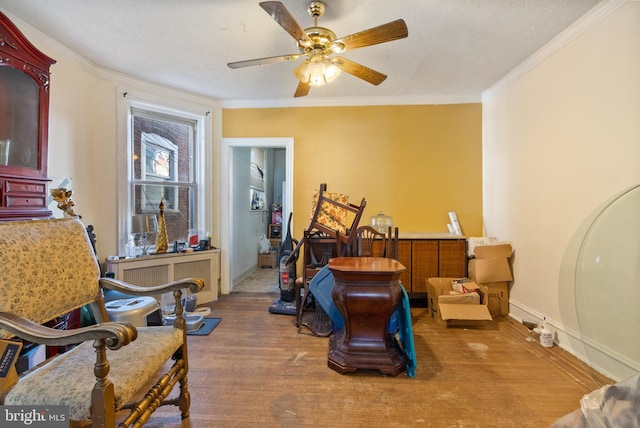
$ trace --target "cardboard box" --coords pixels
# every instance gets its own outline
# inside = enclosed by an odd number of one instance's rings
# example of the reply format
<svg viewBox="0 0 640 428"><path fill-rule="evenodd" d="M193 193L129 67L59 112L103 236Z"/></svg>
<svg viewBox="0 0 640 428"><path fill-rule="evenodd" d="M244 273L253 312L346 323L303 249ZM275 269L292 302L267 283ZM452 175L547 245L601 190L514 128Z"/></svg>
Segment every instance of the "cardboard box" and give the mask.
<svg viewBox="0 0 640 428"><path fill-rule="evenodd" d="M480 296L478 292L470 292L472 293L458 294L446 294L438 296L438 304L480 304Z"/></svg>
<svg viewBox="0 0 640 428"><path fill-rule="evenodd" d="M3 401L6 394L11 388L11 387L17 383L18 379L17 370L16 372L15 364L22 348L22 343L4 340L0 340L0 401Z"/></svg>
<svg viewBox="0 0 640 428"><path fill-rule="evenodd" d="M259 254L259 259L258 264L260 268L265 267L274 268L278 267L277 257L277 253L274 249L269 251L271 252L263 254Z"/></svg>
<svg viewBox="0 0 640 428"><path fill-rule="evenodd" d="M487 304L487 296L488 290L486 286L480 284L476 284L476 293L479 297L479 304L442 303L438 303L439 314L443 321L450 325L454 321L460 324L464 324L468 322L474 323L476 321L490 321L492 318L489 312ZM471 288L469 284L465 284L465 288Z"/></svg>
<svg viewBox="0 0 640 428"><path fill-rule="evenodd" d="M478 305L452 304L444 304L440 306L440 314L443 320L449 325L453 325L453 323L460 324L477 324L478 321L491 321L492 318L488 310L487 306L482 304Z"/></svg>
<svg viewBox="0 0 640 428"><path fill-rule="evenodd" d="M513 281L513 277L509 260L512 254L512 248L510 244L498 244L494 245L483 245L474 247L474 258L469 260L468 267L468 276L477 283L489 287L488 303L490 313L496 315L508 315L509 311L509 282Z"/></svg>
<svg viewBox="0 0 640 428"><path fill-rule="evenodd" d="M269 238L271 248L275 248L277 249L280 245L281 243L281 239L279 238Z"/></svg>
<svg viewBox="0 0 640 428"><path fill-rule="evenodd" d="M505 282L497 282L481 284L487 287L488 291L488 306L489 310L492 315L509 315L509 282L503 281Z"/></svg>
<svg viewBox="0 0 640 428"><path fill-rule="evenodd" d="M500 244L498 245L494 245L476 246L474 249L474 257L477 259L483 259L510 258L512 254L512 248L510 244Z"/></svg>
<svg viewBox="0 0 640 428"><path fill-rule="evenodd" d="M473 259L469 260L468 269L469 278L480 284L495 282L512 281L513 279L508 258L493 258L491 259Z"/></svg>
<svg viewBox="0 0 640 428"><path fill-rule="evenodd" d="M496 237L467 237L467 250L468 254L467 255L471 258L475 256L474 253L475 248L478 246L494 245L498 242Z"/></svg>
<svg viewBox="0 0 640 428"><path fill-rule="evenodd" d="M426 279L428 309L432 317L437 320L439 315L438 306L438 297L449 293L452 288L451 283L458 278L437 278L435 277Z"/></svg>
<svg viewBox="0 0 640 428"><path fill-rule="evenodd" d="M475 297L457 297L466 295L449 296L449 292L453 290L452 283L457 278L430 278L426 280L427 282L427 292L429 309L433 318L439 323L444 323L451 324L451 321L481 321L492 320L487 305L488 288L483 285L470 282L465 284L465 288L475 290ZM457 300L456 304L451 302ZM466 303L460 303L461 300Z"/></svg>
<svg viewBox="0 0 640 428"><path fill-rule="evenodd" d="M469 278L480 284L495 282L509 281L513 281L509 260L512 254L512 248L510 244L501 244L497 245L476 246L474 250L474 258L469 261L468 268L468 274Z"/></svg>

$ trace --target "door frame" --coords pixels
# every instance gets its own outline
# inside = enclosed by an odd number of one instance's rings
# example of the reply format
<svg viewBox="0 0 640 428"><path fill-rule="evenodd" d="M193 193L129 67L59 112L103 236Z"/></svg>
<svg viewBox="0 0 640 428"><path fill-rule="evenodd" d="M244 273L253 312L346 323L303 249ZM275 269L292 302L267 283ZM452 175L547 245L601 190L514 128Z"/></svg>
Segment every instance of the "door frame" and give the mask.
<svg viewBox="0 0 640 428"><path fill-rule="evenodd" d="M293 209L293 182L294 160L294 139L290 137L277 137L273 138L221 138L221 200L222 206L220 210L220 244L221 248L220 265L220 294L229 294L232 288L232 284L230 260L233 253L233 230L231 220L233 216L233 205L232 201L233 191L233 165L234 147L241 147L285 148L285 154L286 181L285 190L284 205L291 213ZM290 214L283 212L283 221Z"/></svg>

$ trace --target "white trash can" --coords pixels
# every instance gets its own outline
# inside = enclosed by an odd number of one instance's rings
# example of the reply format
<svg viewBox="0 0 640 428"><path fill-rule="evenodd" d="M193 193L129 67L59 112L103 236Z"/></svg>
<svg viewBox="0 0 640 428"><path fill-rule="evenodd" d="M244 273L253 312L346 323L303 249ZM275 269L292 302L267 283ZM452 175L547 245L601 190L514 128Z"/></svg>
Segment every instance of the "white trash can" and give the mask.
<svg viewBox="0 0 640 428"><path fill-rule="evenodd" d="M111 321L124 322L128 322L137 327L143 327L148 325L148 316L157 311L160 307L157 301L153 297L145 296L137 297L125 299L120 299L108 302L105 304L107 312Z"/></svg>

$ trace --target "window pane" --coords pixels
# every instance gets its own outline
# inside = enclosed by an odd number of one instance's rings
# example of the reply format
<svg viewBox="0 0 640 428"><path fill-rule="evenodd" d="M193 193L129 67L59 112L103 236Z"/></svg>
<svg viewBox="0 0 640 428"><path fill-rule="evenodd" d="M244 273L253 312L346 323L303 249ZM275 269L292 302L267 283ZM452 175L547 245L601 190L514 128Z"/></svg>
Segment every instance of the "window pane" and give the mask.
<svg viewBox="0 0 640 428"><path fill-rule="evenodd" d="M0 67L0 165L6 165L37 169L39 162L39 126L39 87L33 79L17 69L9 67Z"/></svg>
<svg viewBox="0 0 640 428"><path fill-rule="evenodd" d="M181 185L155 184L134 184L134 194L135 210L134 214L154 214L159 215L159 208L160 198L164 200L165 209L164 213L167 232L167 237L170 244L176 240L185 242L188 237L188 233L195 223L195 216L196 210L194 204L194 187Z"/></svg>
<svg viewBox="0 0 640 428"><path fill-rule="evenodd" d="M192 181L192 169L190 163L193 153L193 146L194 124L177 122L155 118L150 118L148 113L144 115L135 111L133 119L133 174L134 180L144 180L149 179L144 175L155 172L153 161L165 162L171 176L163 176L163 173L157 174L162 178L188 183ZM149 155L163 153L169 159L160 159ZM176 167L176 171L171 171L171 167ZM156 167L160 168L156 162Z"/></svg>

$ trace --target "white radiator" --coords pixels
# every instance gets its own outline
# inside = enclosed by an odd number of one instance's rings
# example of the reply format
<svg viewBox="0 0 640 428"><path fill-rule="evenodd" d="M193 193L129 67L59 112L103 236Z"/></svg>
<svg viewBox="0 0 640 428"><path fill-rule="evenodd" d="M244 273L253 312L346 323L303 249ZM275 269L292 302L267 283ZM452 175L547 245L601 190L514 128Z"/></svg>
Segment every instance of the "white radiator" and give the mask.
<svg viewBox="0 0 640 428"><path fill-rule="evenodd" d="M181 279L192 277L201 278L205 284L203 290L196 295L198 304L205 303L217 300L218 296L219 270L219 256L220 250L211 250L188 253L172 254L165 254L107 261L107 271L115 272L115 278L139 286L155 286Z"/></svg>

